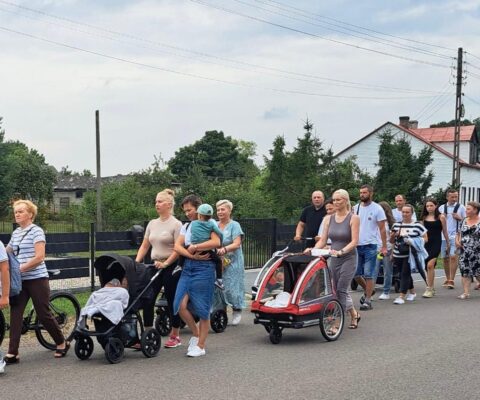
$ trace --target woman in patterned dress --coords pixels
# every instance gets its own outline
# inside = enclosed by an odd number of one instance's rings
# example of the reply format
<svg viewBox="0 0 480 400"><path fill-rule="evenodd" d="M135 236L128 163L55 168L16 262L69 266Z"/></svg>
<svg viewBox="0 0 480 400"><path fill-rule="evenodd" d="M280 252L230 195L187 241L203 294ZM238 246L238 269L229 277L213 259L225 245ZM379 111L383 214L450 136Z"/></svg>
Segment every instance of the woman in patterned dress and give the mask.
<svg viewBox="0 0 480 400"><path fill-rule="evenodd" d="M459 264L461 273L464 292L458 298L463 300L470 298L470 286L473 278L480 279L480 218L479 214L480 210L480 203L473 201L467 203L466 210L466 217L461 224L461 227L456 236L456 246L461 252L459 259Z"/></svg>

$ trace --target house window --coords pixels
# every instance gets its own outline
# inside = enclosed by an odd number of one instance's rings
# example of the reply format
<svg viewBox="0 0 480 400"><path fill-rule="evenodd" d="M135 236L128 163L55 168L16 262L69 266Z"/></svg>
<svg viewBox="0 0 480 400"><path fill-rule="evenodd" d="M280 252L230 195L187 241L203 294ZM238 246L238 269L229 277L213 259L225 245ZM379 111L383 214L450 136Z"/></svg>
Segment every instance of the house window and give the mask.
<svg viewBox="0 0 480 400"><path fill-rule="evenodd" d="M76 199L80 199L83 198L83 191L81 190L77 190L75 193L75 195Z"/></svg>
<svg viewBox="0 0 480 400"><path fill-rule="evenodd" d="M477 143L470 143L470 161L469 159L470 164L475 164L479 162L479 147Z"/></svg>
<svg viewBox="0 0 480 400"><path fill-rule="evenodd" d="M468 201L469 201L473 200L471 198L471 192L472 190L471 189L473 188L469 187L468 190Z"/></svg>
<svg viewBox="0 0 480 400"><path fill-rule="evenodd" d="M61 197L59 200L59 202L60 210L68 208L70 205L70 198L68 197Z"/></svg>
<svg viewBox="0 0 480 400"><path fill-rule="evenodd" d="M480 201L480 188L477 188L477 199L475 200Z"/></svg>
<svg viewBox="0 0 480 400"><path fill-rule="evenodd" d="M460 203L465 203L466 201L466 196L467 192L466 191L466 187L461 187L461 194Z"/></svg>

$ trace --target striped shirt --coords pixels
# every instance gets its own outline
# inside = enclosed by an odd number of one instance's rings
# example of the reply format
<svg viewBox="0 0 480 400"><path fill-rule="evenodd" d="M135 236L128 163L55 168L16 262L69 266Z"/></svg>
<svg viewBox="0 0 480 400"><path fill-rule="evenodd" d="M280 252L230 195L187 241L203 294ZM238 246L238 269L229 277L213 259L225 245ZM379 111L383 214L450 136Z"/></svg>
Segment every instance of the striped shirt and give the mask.
<svg viewBox="0 0 480 400"><path fill-rule="evenodd" d="M409 238L421 237L427 233L427 230L420 222L416 221L409 224L403 223L397 223L399 222L394 223L390 231L396 234L400 232L400 236L405 236ZM393 250L393 256L397 258L405 258L409 255L400 255L398 251L396 244Z"/></svg>
<svg viewBox="0 0 480 400"><path fill-rule="evenodd" d="M37 243L46 241L44 232L41 228L34 224L32 224L22 229L19 227L13 232L8 246L13 249L13 254L15 254L21 265L27 262L35 256L35 244ZM44 261L34 268L22 273L22 280L30 280L48 277L48 273Z"/></svg>
<svg viewBox="0 0 480 400"><path fill-rule="evenodd" d="M4 244L0 241L0 262L3 262L8 260L8 258ZM1 298L2 281L0 275L0 296Z"/></svg>

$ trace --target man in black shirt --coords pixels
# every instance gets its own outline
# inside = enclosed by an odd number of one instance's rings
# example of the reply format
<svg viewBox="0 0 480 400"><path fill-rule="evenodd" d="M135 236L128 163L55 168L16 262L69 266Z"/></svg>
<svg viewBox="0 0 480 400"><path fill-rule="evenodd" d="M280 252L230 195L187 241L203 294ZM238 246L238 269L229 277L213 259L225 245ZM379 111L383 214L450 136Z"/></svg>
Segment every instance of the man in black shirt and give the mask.
<svg viewBox="0 0 480 400"><path fill-rule="evenodd" d="M312 205L305 207L302 212L300 219L297 225L294 240L296 241L300 241L305 230L304 238L305 237L310 239L306 241L306 247L313 247L318 239L318 231L326 212L324 205L325 198L323 192L319 191L314 191L311 196L312 200Z"/></svg>

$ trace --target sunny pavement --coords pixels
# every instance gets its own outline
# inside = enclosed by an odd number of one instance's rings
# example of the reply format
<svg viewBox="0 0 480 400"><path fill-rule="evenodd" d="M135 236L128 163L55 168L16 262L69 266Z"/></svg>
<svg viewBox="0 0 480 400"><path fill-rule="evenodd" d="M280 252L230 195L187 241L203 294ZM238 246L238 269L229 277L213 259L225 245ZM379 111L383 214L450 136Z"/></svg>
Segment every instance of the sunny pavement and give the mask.
<svg viewBox="0 0 480 400"><path fill-rule="evenodd" d="M65 359L53 360L53 355L36 345L23 346L20 365L8 366L6 374L0 376L0 399L144 399L153 398L176 399L341 399L449 399L478 398L478 390L475 385L478 374L478 357L475 346L480 328L480 320L477 316L480 305L480 293L472 290L472 298L464 301L456 299L461 289L449 290L441 287L442 278L437 281L437 295L432 299L421 299L424 283L416 282L419 295L415 302L399 306L389 301L374 301L374 310L363 313L358 330L345 329L339 341L328 343L324 341L317 326L301 330L285 330L281 344L271 345L263 326L253 325L252 315L246 310L240 326L229 326L223 334L211 334L208 338L207 356L192 360L185 356L186 346L173 349L162 349L157 358L147 359L141 353L128 350L122 364L109 365L97 344L91 360L79 361L72 350ZM250 287L257 272L246 272L246 288ZM188 342L189 334L186 329L182 334L184 342ZM360 296L358 291L352 294L356 305Z"/></svg>

